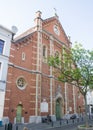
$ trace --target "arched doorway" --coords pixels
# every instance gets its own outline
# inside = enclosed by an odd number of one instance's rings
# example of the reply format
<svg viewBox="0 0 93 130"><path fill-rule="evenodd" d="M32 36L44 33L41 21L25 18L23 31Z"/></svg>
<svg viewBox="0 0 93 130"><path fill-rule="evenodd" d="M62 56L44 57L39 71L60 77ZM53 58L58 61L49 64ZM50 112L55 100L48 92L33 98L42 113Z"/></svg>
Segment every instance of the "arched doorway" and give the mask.
<svg viewBox="0 0 93 130"><path fill-rule="evenodd" d="M20 103L17 107L16 116L16 123L21 123L22 119L22 105Z"/></svg>
<svg viewBox="0 0 93 130"><path fill-rule="evenodd" d="M56 119L61 119L64 114L64 99L62 95L62 93L61 86L58 86L56 90L55 96L56 94L55 100L56 98L55 105L55 111Z"/></svg>
<svg viewBox="0 0 93 130"><path fill-rule="evenodd" d="M59 119L62 117L62 99L60 98L59 97L56 101L56 118Z"/></svg>

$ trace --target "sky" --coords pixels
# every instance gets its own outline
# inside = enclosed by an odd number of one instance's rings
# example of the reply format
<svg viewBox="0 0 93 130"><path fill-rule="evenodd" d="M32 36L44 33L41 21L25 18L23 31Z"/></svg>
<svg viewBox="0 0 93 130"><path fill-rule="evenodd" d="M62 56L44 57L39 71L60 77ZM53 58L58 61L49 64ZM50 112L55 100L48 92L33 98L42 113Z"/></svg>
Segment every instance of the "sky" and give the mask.
<svg viewBox="0 0 93 130"><path fill-rule="evenodd" d="M54 16L55 11L54 10L55 7L56 11L56 12L59 17L60 22L62 25L65 31L66 35L71 37L72 46L77 40L77 42L82 44L84 48L89 49L89 50L93 49L93 0L0 0L0 24L4 26L9 29L11 29L12 26L16 26L18 29L16 36L22 33L28 29L34 26L34 22L35 14L38 10L42 12L42 19L45 19Z"/></svg>

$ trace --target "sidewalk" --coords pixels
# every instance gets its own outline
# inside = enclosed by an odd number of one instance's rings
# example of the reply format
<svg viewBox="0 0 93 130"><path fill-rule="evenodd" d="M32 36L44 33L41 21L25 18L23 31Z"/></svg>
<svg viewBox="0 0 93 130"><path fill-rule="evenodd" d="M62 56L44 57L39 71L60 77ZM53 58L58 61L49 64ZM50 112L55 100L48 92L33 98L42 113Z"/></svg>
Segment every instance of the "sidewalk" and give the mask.
<svg viewBox="0 0 93 130"><path fill-rule="evenodd" d="M28 129L29 130L46 130L54 128L61 127L67 125L67 124L65 121L63 125L63 122L61 125L60 121L55 121L57 122L43 123L36 123L38 124L34 123L30 123L26 124L28 123L20 124L13 124L13 129L11 130L23 130L24 127L27 127ZM0 127L0 130L8 130L4 128L6 127L5 126L1 126L3 127Z"/></svg>
<svg viewBox="0 0 93 130"><path fill-rule="evenodd" d="M28 129L29 130L45 130L52 129L52 128L56 129L60 127L63 129L64 129L68 128L66 127L71 128L71 126L73 126L73 130L75 130L74 127L75 126L80 125L78 124L83 124L85 121L81 119L79 120L61 120L53 122L47 123L36 123L38 124L34 123L27 123L17 124L13 124L13 129L11 130L23 130L24 127L27 127ZM4 128L6 127L5 126L1 126L3 127L0 127L0 130L8 130ZM89 123L92 123L93 125L93 119L89 121L91 122Z"/></svg>
<svg viewBox="0 0 93 130"><path fill-rule="evenodd" d="M34 124L36 123L25 124L15 125L13 130L16 130L16 127L18 127L18 130L23 130L24 127L27 127L28 129L29 130L46 130L54 128L63 127L67 126L68 125L69 126L74 124L72 123L74 122L70 121L67 123L66 119L65 121L60 121L62 122L58 121L47 123L42 123ZM75 122L74 123L75 125Z"/></svg>
<svg viewBox="0 0 93 130"><path fill-rule="evenodd" d="M13 126L13 130L16 130L18 126L18 130L23 130L24 127L27 127L28 129L29 130L46 130L52 128L53 128L52 123L46 124L48 123L42 123L34 124L36 123L33 123L29 124L25 124L15 125ZM1 130L1 129L0 128L0 130Z"/></svg>
<svg viewBox="0 0 93 130"><path fill-rule="evenodd" d="M23 123L25 124L13 124L13 129L11 130L23 130L24 127L27 127L28 129L29 130L46 130L54 127L52 125L50 122L49 124L45 123L39 123L37 124L33 123L27 124ZM6 126L0 126L0 130L6 130L8 129L4 127Z"/></svg>

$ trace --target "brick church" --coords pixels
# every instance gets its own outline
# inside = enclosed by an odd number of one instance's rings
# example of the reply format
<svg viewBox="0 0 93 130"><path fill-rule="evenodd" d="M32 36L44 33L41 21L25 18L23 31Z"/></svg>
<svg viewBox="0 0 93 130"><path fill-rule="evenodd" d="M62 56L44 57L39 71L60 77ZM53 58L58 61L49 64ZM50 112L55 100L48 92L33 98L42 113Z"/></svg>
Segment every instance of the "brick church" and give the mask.
<svg viewBox="0 0 93 130"><path fill-rule="evenodd" d="M39 10L36 14L34 21L35 22L35 26L26 31L16 38L15 38L11 44L11 45L8 70L7 78L7 82L5 98L4 111L4 115L5 117L9 117L10 121L18 123L21 122L36 122L40 121L41 117L41 116L45 116L48 114L50 114L52 118L57 118L55 119L61 118L64 114L69 113L79 113L83 112L84 104L82 97L78 92L78 91L75 87L70 85L67 83L63 83L56 80L53 74L53 67L48 66L47 62L47 58L51 55L55 55L56 53L61 54L62 47L64 47L64 46L69 49L71 48L71 42L69 38L66 34L61 24L57 15L55 13L55 16L43 20L41 16L41 12Z"/></svg>

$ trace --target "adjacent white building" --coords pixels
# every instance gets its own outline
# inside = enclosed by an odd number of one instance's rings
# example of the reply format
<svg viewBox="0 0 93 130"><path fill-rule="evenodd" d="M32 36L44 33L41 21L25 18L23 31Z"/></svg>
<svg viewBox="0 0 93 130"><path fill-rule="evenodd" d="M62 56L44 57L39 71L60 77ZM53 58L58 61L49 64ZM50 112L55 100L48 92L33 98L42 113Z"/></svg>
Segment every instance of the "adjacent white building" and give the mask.
<svg viewBox="0 0 93 130"><path fill-rule="evenodd" d="M87 94L87 99L88 111L90 114L93 114L93 91L88 91Z"/></svg>
<svg viewBox="0 0 93 130"><path fill-rule="evenodd" d="M7 80L6 82L7 74L8 66L9 58L11 43L12 37L14 33L8 29L4 27L1 25L0 26L0 118L4 117L3 116L4 102L6 88L6 84Z"/></svg>

